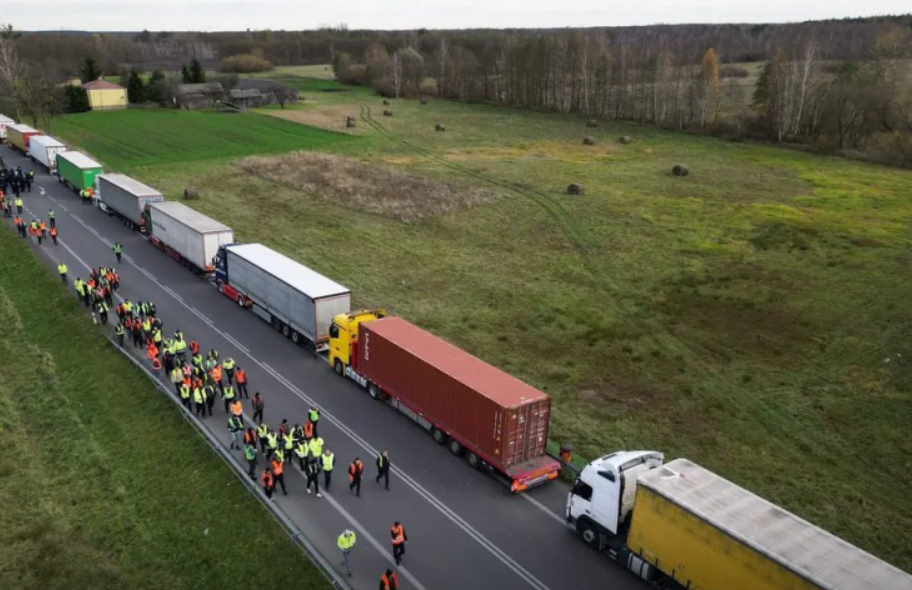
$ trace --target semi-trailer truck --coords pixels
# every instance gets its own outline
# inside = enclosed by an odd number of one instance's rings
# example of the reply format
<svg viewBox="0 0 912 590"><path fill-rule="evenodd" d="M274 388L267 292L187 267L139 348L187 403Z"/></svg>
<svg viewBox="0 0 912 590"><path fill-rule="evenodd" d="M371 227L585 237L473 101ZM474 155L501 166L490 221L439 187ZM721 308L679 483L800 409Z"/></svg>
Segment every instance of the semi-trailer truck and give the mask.
<svg viewBox="0 0 912 590"><path fill-rule="evenodd" d="M79 192L88 189L94 189L96 177L104 171L103 166L98 162L79 152L67 150L56 154L56 168L58 180L73 190Z"/></svg>
<svg viewBox="0 0 912 590"><path fill-rule="evenodd" d="M145 232L145 223L144 212L147 205L165 200L164 196L156 190L128 176L121 174L102 173L96 177L96 183L95 194L99 208L108 214L121 218L128 227Z"/></svg>
<svg viewBox="0 0 912 590"><path fill-rule="evenodd" d="M328 348L330 327L335 316L350 311L351 290L261 244L221 245L215 260L215 279L220 291L243 307L251 310L297 344L322 353Z"/></svg>
<svg viewBox="0 0 912 590"><path fill-rule="evenodd" d="M339 375L347 376L364 387L374 399L383 400L430 432L436 442L448 445L453 455L463 455L473 468L486 470L506 483L515 494L557 478L561 464L546 454L551 401L548 395L517 379L399 317L385 317L383 310L364 310L337 315L331 327L329 361Z"/></svg>
<svg viewBox="0 0 912 590"><path fill-rule="evenodd" d="M4 115L0 114L0 142L5 142L7 138L7 126L15 124L15 120L11 118Z"/></svg>
<svg viewBox="0 0 912 590"><path fill-rule="evenodd" d="M233 229L179 202L164 201L157 203L152 203L147 206L146 215L150 243L163 251L186 267L198 274L210 274L214 272L213 262L221 246L234 243Z"/></svg>
<svg viewBox="0 0 912 590"><path fill-rule="evenodd" d="M57 161L56 156L60 153L66 152L68 148L64 143L52 137L44 135L33 136L29 140L28 155L32 161L42 165L52 174L56 173Z"/></svg>
<svg viewBox="0 0 912 590"><path fill-rule="evenodd" d="M29 126L21 124L12 124L7 126L7 141L9 145L23 155L27 155L28 151L30 138L36 136L41 135L41 132Z"/></svg>
<svg viewBox="0 0 912 590"><path fill-rule="evenodd" d="M682 458L665 463L663 454L652 451L632 451L609 454L585 466L567 497L566 520L588 546L603 551L642 578L665 588L710 590L912 590L912 576L708 470Z"/></svg>

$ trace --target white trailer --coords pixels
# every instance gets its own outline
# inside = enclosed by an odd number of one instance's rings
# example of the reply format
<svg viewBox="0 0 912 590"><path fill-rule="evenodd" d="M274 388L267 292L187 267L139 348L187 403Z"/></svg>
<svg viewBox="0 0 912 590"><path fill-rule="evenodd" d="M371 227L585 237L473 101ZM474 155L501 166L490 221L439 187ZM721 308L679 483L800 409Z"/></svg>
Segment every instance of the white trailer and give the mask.
<svg viewBox="0 0 912 590"><path fill-rule="evenodd" d="M200 274L212 273L214 269L212 263L220 246L234 243L233 230L220 222L194 210L180 202L165 201L157 203L152 203L148 206L150 242L167 253L178 262Z"/></svg>
<svg viewBox="0 0 912 590"><path fill-rule="evenodd" d="M56 158L57 154L67 151L68 147L62 142L50 136L41 135L30 138L29 142L28 155L33 162L41 163L50 173L54 173L57 167Z"/></svg>
<svg viewBox="0 0 912 590"><path fill-rule="evenodd" d="M249 308L299 345L308 346L319 352L328 349L329 332L333 317L351 310L351 290L279 253L261 244L222 246L216 259L216 279L220 291L243 307Z"/></svg>
<svg viewBox="0 0 912 590"><path fill-rule="evenodd" d="M119 216L130 228L144 230L146 224L144 215L145 205L153 203L165 201L164 196L156 190L132 178L122 174L99 174L96 178L96 196L99 208L110 215Z"/></svg>
<svg viewBox="0 0 912 590"><path fill-rule="evenodd" d="M4 115L0 114L0 141L5 141L7 138L7 133L6 129L8 125L15 124L15 120L11 118Z"/></svg>

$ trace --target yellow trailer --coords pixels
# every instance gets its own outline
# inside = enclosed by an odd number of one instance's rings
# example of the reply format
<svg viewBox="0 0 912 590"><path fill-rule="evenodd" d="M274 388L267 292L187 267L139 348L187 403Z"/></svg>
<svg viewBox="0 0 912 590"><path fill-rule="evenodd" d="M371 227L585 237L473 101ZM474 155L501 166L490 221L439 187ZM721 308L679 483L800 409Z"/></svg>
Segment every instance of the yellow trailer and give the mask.
<svg viewBox="0 0 912 590"><path fill-rule="evenodd" d="M10 146L19 151L24 155L28 154L29 140L32 136L41 135L41 132L21 123L20 125L8 125L6 129L7 131L7 139Z"/></svg>
<svg viewBox="0 0 912 590"><path fill-rule="evenodd" d="M641 475L637 480L635 507L627 542L628 548L688 590L912 590L912 576L711 472L685 459L678 459Z"/></svg>

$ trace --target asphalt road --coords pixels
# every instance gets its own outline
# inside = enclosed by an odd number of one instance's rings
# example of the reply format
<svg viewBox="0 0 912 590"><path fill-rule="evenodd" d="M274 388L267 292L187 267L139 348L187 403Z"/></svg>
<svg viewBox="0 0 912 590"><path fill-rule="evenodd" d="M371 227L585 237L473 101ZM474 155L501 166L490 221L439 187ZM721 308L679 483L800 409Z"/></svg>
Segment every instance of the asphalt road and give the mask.
<svg viewBox="0 0 912 590"><path fill-rule="evenodd" d="M240 309L208 282L199 278L98 208L81 205L78 197L42 169L4 146L0 150L7 166L36 170L36 186L22 198L29 213L23 217L46 219L49 207L55 209L61 244L55 247L48 239L41 248L51 270L62 259L70 269L70 283L78 276L87 278L89 266L116 265L121 277L120 295L133 301L154 300L167 335L179 328L205 350L216 348L223 358L231 355L248 373L250 393L261 391L266 401L265 422L276 428L283 418L302 423L313 402L323 411L319 432L337 457L332 490L321 499L305 494L304 478L296 467L285 472L289 496L278 495L277 504L293 520L327 559L342 571L335 540L341 531L351 527L359 536L352 558L354 589L375 588L381 572L393 566L389 530L394 520L404 523L410 540L399 575L401 587L419 590L514 589L557 590L590 588L643 589L646 585L606 557L587 549L562 521L568 486L556 481L519 496L512 496L500 482L471 468L398 412L373 400L355 383L336 376L328 364L292 344L251 312ZM388 449L394 467L389 492L374 482L376 453ZM346 469L356 455L367 465L360 499L348 491ZM227 417L220 401L204 424L228 448ZM124 261L118 266L110 245L117 240L124 245ZM247 419L253 414L248 403L244 409ZM234 452L239 466L243 463L241 452ZM12 232L11 220L4 220Z"/></svg>

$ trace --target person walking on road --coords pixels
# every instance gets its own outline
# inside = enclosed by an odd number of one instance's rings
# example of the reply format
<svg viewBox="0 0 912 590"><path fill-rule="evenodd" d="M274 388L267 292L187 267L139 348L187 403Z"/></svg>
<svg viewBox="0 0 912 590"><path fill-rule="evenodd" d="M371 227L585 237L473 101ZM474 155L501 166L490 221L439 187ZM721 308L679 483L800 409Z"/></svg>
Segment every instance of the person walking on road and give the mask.
<svg viewBox="0 0 912 590"><path fill-rule="evenodd" d="M234 376L238 390L239 397L242 397L249 400L249 396L247 388L247 376L245 371L239 366L235 370L235 374Z"/></svg>
<svg viewBox="0 0 912 590"><path fill-rule="evenodd" d="M20 216L23 212L23 201L19 195L17 190L16 192L16 197L14 203L16 207L17 213Z"/></svg>
<svg viewBox="0 0 912 590"><path fill-rule="evenodd" d="M115 333L118 339L118 343L121 348L123 348L124 344L125 327L122 321L119 321L115 327Z"/></svg>
<svg viewBox="0 0 912 590"><path fill-rule="evenodd" d="M267 446L267 437L269 430L267 425L260 420L257 427L257 434L260 445L261 453L265 455Z"/></svg>
<svg viewBox="0 0 912 590"><path fill-rule="evenodd" d="M350 464L348 473L349 475L350 486L349 487L350 491L356 491L356 495L360 498L360 491L363 472L363 464L359 458L355 458L355 460Z"/></svg>
<svg viewBox="0 0 912 590"><path fill-rule="evenodd" d="M230 447L232 450L236 448L241 450L240 439L240 433L243 432L244 428L242 420L238 416L232 415L228 421L228 428L232 438L231 446Z"/></svg>
<svg viewBox="0 0 912 590"><path fill-rule="evenodd" d="M308 412L308 420L312 423L313 433L314 437L318 436L318 424L320 417L320 411L313 405Z"/></svg>
<svg viewBox="0 0 912 590"><path fill-rule="evenodd" d="M275 485L275 481L270 467L267 466L262 475L261 480L264 491L268 499L273 500L273 494Z"/></svg>
<svg viewBox="0 0 912 590"><path fill-rule="evenodd" d="M48 212L48 222L51 228L55 228L56 226L56 218L55 213L53 209L49 209Z"/></svg>
<svg viewBox="0 0 912 590"><path fill-rule="evenodd" d="M68 267L64 262L60 262L57 267L59 273L62 281L66 285L68 281L67 279Z"/></svg>
<svg viewBox="0 0 912 590"><path fill-rule="evenodd" d="M222 395L224 400L225 408L226 413L230 412L230 408L236 398L234 386L230 385L225 385L222 389Z"/></svg>
<svg viewBox="0 0 912 590"><path fill-rule="evenodd" d="M112 248L117 260L118 264L120 264L122 259L122 250L123 248L121 243L115 242Z"/></svg>
<svg viewBox="0 0 912 590"><path fill-rule="evenodd" d="M316 461L304 461L304 471L306 478L307 493L311 494L310 486L313 485L317 498L322 498L319 486L319 468Z"/></svg>
<svg viewBox="0 0 912 590"><path fill-rule="evenodd" d="M253 410L254 410L253 417L253 422L261 423L263 419L264 403L262 396L260 392L256 392L253 398L252 402Z"/></svg>
<svg viewBox="0 0 912 590"><path fill-rule="evenodd" d="M181 401L184 406L189 412L191 409L191 385L189 379L183 377L180 386L180 395ZM154 344L150 345L154 347Z"/></svg>
<svg viewBox="0 0 912 590"><path fill-rule="evenodd" d="M353 531L347 529L341 533L337 540L337 547L341 550L344 565L348 576L352 575L349 562L350 555L357 541L357 537Z"/></svg>
<svg viewBox="0 0 912 590"><path fill-rule="evenodd" d="M199 384L196 384L193 389L193 399L195 410L195 415L198 417L203 416L201 417L205 418L205 403L203 389Z"/></svg>
<svg viewBox="0 0 912 590"><path fill-rule="evenodd" d="M280 484L282 489L283 495L287 495L284 479L284 465L283 461L278 460L274 458L271 463L272 469L273 474L275 478L277 484Z"/></svg>
<svg viewBox="0 0 912 590"><path fill-rule="evenodd" d="M216 396L214 389L207 381L203 388L205 396L206 405L209 417L213 416L213 407L215 402Z"/></svg>
<svg viewBox="0 0 912 590"><path fill-rule="evenodd" d="M32 185L34 181L35 174L33 170L30 170L26 176L25 179L28 194L31 192Z"/></svg>
<svg viewBox="0 0 912 590"><path fill-rule="evenodd" d="M334 455L328 447L321 458L320 462L324 476L324 489L329 492L334 464Z"/></svg>
<svg viewBox="0 0 912 590"><path fill-rule="evenodd" d="M103 325L107 326L109 305L103 300L97 302L96 307L98 313L100 318Z"/></svg>
<svg viewBox="0 0 912 590"><path fill-rule="evenodd" d="M310 462L318 462L322 456L323 452L324 440L320 437L315 437L309 441L308 448L310 452Z"/></svg>
<svg viewBox="0 0 912 590"><path fill-rule="evenodd" d="M376 462L378 470L378 474L375 481L379 484L381 479L384 479L385 483L385 489L389 491L389 473L391 464L388 451L384 450L377 458Z"/></svg>
<svg viewBox="0 0 912 590"><path fill-rule="evenodd" d="M58 231L56 227L52 226L49 231L49 234L55 246L58 245Z"/></svg>
<svg viewBox="0 0 912 590"><path fill-rule="evenodd" d="M224 370L226 377L227 383L230 385L234 383L234 375L235 371L236 363L233 357L229 356L223 361L222 366Z"/></svg>
<svg viewBox="0 0 912 590"><path fill-rule="evenodd" d="M309 462L309 449L307 444L302 440L298 441L295 441L294 454L298 457L301 470L306 473L306 467Z"/></svg>
<svg viewBox="0 0 912 590"><path fill-rule="evenodd" d="M385 573L381 576L380 581L379 590L398 590L398 580L396 574L389 569L387 569Z"/></svg>
<svg viewBox="0 0 912 590"><path fill-rule="evenodd" d="M393 556L397 566L401 565L402 557L406 551L405 547L408 540L404 527L399 521L396 521L391 528L391 541L393 552Z"/></svg>
<svg viewBox="0 0 912 590"><path fill-rule="evenodd" d="M278 449L278 434L274 430L270 430L267 435L267 448L266 452L267 460L271 460L272 456L275 454Z"/></svg>
<svg viewBox="0 0 912 590"><path fill-rule="evenodd" d="M249 467L248 472L250 479L255 481L256 478L255 471L257 463L257 452L255 444L245 443L244 448L244 455Z"/></svg>

